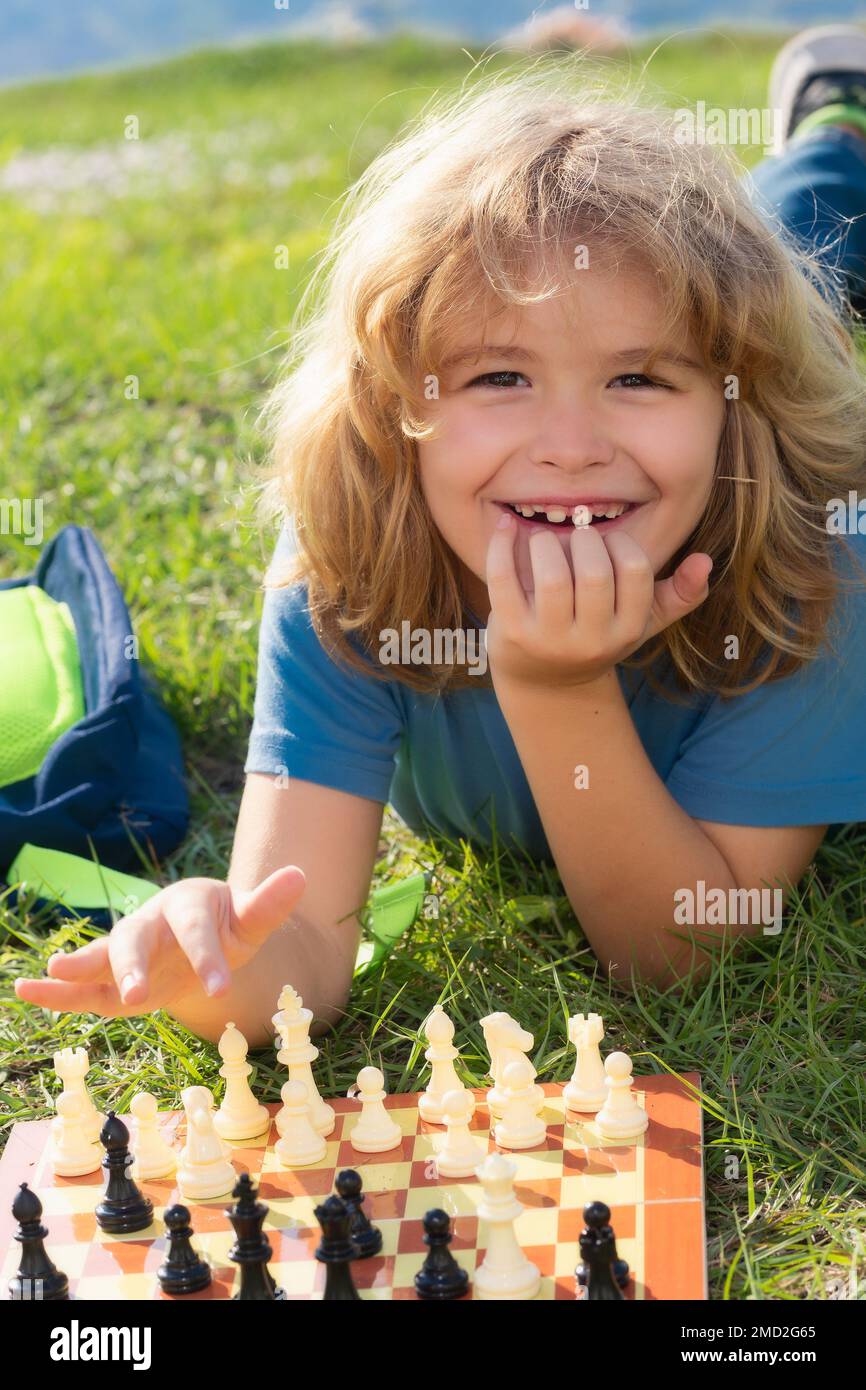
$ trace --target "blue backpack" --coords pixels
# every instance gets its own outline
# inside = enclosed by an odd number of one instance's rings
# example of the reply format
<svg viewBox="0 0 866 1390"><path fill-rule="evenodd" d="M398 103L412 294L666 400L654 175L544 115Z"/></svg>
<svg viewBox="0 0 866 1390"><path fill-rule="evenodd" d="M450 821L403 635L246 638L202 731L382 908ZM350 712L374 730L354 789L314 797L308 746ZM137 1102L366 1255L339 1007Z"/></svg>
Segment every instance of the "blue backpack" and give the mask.
<svg viewBox="0 0 866 1390"><path fill-rule="evenodd" d="M189 808L180 741L174 722L159 701L155 686L131 653L135 651L131 621L123 596L96 539L88 528L69 524L43 550L32 576L0 582L0 592L34 584L71 613L77 641L84 714L52 742L36 772L0 787L0 876L5 876L23 844L68 852L119 870L134 870L165 856L181 842L188 828ZM26 705L28 690L21 688L22 707Z"/></svg>

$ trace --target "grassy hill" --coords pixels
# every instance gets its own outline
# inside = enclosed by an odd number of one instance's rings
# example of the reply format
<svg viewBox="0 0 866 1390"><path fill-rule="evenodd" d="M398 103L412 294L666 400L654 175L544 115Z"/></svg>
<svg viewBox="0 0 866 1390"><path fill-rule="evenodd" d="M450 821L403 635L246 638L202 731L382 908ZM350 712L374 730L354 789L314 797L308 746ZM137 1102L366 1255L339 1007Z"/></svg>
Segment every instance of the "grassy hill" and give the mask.
<svg viewBox="0 0 866 1390"><path fill-rule="evenodd" d="M143 654L182 730L196 801L194 827L165 876L225 873L252 709L260 578L271 544L252 521L255 413L280 361L288 323L314 253L324 244L341 191L435 90L460 84L472 63L460 49L399 39L342 51L311 43L199 54L160 66L0 91L0 293L5 331L0 376L3 495L43 498L47 538L69 521L91 526L103 544L132 610ZM442 910L357 991L351 1018L324 1044L324 1088L344 1089L371 1050L394 1088L413 1089L407 1061L419 1023L440 994L446 961L469 1068L482 1073L479 1018L496 999L536 1032L543 1078L563 1075L565 1007L602 1010L613 1041L635 1053L640 1069L701 1069L706 1089L711 1280L714 1297L793 1298L844 1289L866 1231L863 1202L866 1155L862 1121L863 913L861 840L823 850L784 939L753 945L687 998L647 989L638 1000L616 996L601 981L559 884L544 872L414 839L390 822L377 875L381 880L423 864L439 876ZM6 1124L46 1112L54 1047L84 1038L92 1048L96 1094L123 1105L142 1080L170 1104L192 1079L214 1080L216 1051L158 1018L106 1023L40 1014L9 997L14 975L34 972L60 942L87 937L87 924L58 931L0 906L0 964L7 1000L0 1022L0 1098ZM634 49L629 60L674 105L762 106L776 38L718 36ZM14 537L2 537L0 576L31 570L35 551ZM279 1071L264 1057L257 1080L270 1099L278 1095ZM273 269L277 244L289 247L290 269ZM124 139L129 117L137 119L139 140ZM138 378L138 399L126 399L128 378Z"/></svg>

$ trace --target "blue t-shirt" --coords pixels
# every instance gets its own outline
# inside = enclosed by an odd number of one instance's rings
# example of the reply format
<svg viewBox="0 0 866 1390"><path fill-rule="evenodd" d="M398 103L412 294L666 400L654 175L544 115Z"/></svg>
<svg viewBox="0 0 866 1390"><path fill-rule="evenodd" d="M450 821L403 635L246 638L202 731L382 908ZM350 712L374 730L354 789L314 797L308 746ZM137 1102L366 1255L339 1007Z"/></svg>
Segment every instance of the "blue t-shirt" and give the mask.
<svg viewBox="0 0 866 1390"><path fill-rule="evenodd" d="M448 836L490 845L493 823L500 839L514 838L534 859L551 859L549 845L512 737L492 688L466 688L442 694L419 693L394 679L382 680L334 661L322 647L311 625L303 583L266 592L261 626L254 719L245 771L292 776L392 805L408 826L422 833L430 826ZM866 818L866 589L842 590L844 634L837 638L838 657L827 649L792 675L735 698L678 691L685 703L675 703L653 690L642 671L616 667L632 719L650 762L674 799L692 818L732 824L775 826L827 823L836 828ZM866 536L845 537L866 571ZM291 537L284 531L274 556L274 573L290 551ZM598 750L576 746L576 761L590 763Z"/></svg>

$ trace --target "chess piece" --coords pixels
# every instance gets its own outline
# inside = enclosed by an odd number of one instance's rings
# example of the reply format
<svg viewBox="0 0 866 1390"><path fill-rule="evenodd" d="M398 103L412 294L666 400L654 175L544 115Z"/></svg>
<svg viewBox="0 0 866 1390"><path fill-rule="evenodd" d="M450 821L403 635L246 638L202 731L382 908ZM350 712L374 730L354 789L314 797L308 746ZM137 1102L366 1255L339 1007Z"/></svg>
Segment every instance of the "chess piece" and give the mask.
<svg viewBox="0 0 866 1390"><path fill-rule="evenodd" d="M49 1158L55 1176L75 1177L100 1170L102 1155L98 1142L92 1139L88 1113L80 1092L69 1090L61 1093L55 1100L57 1113L51 1122L51 1138Z"/></svg>
<svg viewBox="0 0 866 1390"><path fill-rule="evenodd" d="M174 1296L199 1292L210 1285L212 1277L210 1264L196 1252L191 1243L192 1231L189 1208L176 1203L165 1210L163 1219L169 1234L169 1246L165 1261L158 1269L157 1274L159 1285L164 1293Z"/></svg>
<svg viewBox="0 0 866 1390"><path fill-rule="evenodd" d="M624 1290L628 1284L630 1275L628 1263L618 1257L613 1229L610 1225L610 1209L603 1202L592 1202L585 1206L583 1212L585 1227L584 1234L588 1242L596 1241L602 1235L609 1241L613 1276L619 1288ZM590 1271L587 1264L583 1261L575 1271L578 1291L586 1289L589 1281Z"/></svg>
<svg viewBox="0 0 866 1390"><path fill-rule="evenodd" d="M158 1127L158 1102L153 1094L144 1091L134 1094L130 1104L133 1162L131 1170L132 1177L139 1181L163 1178L173 1175L177 1167L177 1153L165 1140Z"/></svg>
<svg viewBox="0 0 866 1390"><path fill-rule="evenodd" d="M368 1258L378 1255L382 1248L382 1232L371 1223L363 1209L365 1199L362 1189L362 1180L360 1174L352 1169L346 1169L337 1174L335 1185L337 1193L345 1205L349 1216L349 1234L356 1258Z"/></svg>
<svg viewBox="0 0 866 1390"><path fill-rule="evenodd" d="M359 1295L354 1285L350 1267L354 1252L349 1233L349 1214L340 1196L332 1195L314 1209L322 1231L322 1238L315 1252L315 1258L326 1265L326 1278L323 1301L359 1301Z"/></svg>
<svg viewBox="0 0 866 1390"><path fill-rule="evenodd" d="M390 1117L384 1105L386 1094L383 1074L377 1067L367 1066L358 1073L357 1082L362 1108L361 1116L349 1136L353 1148L362 1153L375 1153L389 1151L402 1143L402 1130Z"/></svg>
<svg viewBox="0 0 866 1390"><path fill-rule="evenodd" d="M602 1137L611 1140L636 1138L646 1131L650 1120L646 1112L638 1103L633 1091L632 1060L624 1052L615 1052L608 1055L604 1064L607 1079L608 1095L604 1105L596 1117L597 1128Z"/></svg>
<svg viewBox="0 0 866 1390"><path fill-rule="evenodd" d="M424 1031L429 1045L424 1055L431 1065L431 1078L419 1101L419 1113L422 1119L431 1123L444 1123L442 1104L446 1094L454 1090L466 1090L471 1099L470 1119L475 1107L475 1096L465 1088L457 1075L454 1063L460 1052L453 1045L454 1025L440 1004L436 1004L424 1025Z"/></svg>
<svg viewBox="0 0 866 1390"><path fill-rule="evenodd" d="M12 1215L20 1227L15 1237L22 1248L18 1272L9 1282L9 1293L12 1300L61 1301L69 1299L68 1277L56 1268L45 1250L44 1241L49 1232L41 1222L42 1204L36 1193L30 1190L26 1182L21 1184L12 1204Z"/></svg>
<svg viewBox="0 0 866 1390"><path fill-rule="evenodd" d="M248 1172L243 1172L231 1191L236 1203L225 1212L235 1231L236 1239L228 1253L230 1259L240 1266L240 1290L233 1297L233 1301L285 1301L286 1291L277 1286L267 1266L274 1252L263 1230L263 1224L269 1209L267 1205L257 1200L257 1190Z"/></svg>
<svg viewBox="0 0 866 1390"><path fill-rule="evenodd" d="M614 1266L616 1251L613 1230L609 1223L610 1210L604 1203L594 1202L585 1206L583 1214L586 1225L579 1239L582 1263L576 1272L579 1287L585 1288L584 1298L588 1301L623 1301L624 1295L616 1280Z"/></svg>
<svg viewBox="0 0 866 1390"><path fill-rule="evenodd" d="M181 1153L177 1176L178 1189L184 1201L217 1197L231 1192L237 1180L236 1172L227 1158L228 1146L221 1140L214 1127L213 1118L214 1099L210 1090L203 1086L193 1086L184 1089L181 1096L187 1119L187 1138Z"/></svg>
<svg viewBox="0 0 866 1390"><path fill-rule="evenodd" d="M319 1055L318 1049L310 1042L309 1033L313 1018L312 1011L303 1007L303 1000L291 986L286 985L281 992L278 1003L279 1011L273 1016L272 1021L283 1045L278 1052L278 1060L289 1067L289 1080L303 1082L306 1087L312 1111L312 1125L318 1133L326 1136L332 1133L336 1124L336 1112L320 1096L312 1072L312 1063Z"/></svg>
<svg viewBox="0 0 866 1390"><path fill-rule="evenodd" d="M312 1125L312 1114L306 1086L300 1081L286 1081L281 1090L282 1108L277 1117L277 1126L280 1137L275 1146L276 1155L284 1166L296 1167L319 1163L326 1156L327 1144L325 1138Z"/></svg>
<svg viewBox="0 0 866 1390"><path fill-rule="evenodd" d="M446 1093L442 1101L443 1115L447 1130L445 1135L436 1135L433 1140L437 1175L450 1178L472 1177L486 1153L486 1145L473 1136L469 1128L469 1121L474 1107L470 1106L468 1098L472 1095L463 1088Z"/></svg>
<svg viewBox="0 0 866 1390"><path fill-rule="evenodd" d="M491 1116L500 1118L504 1101L503 1078L505 1067L514 1061L525 1060L525 1055L534 1045L534 1035L522 1028L508 1013L496 1012L481 1020L482 1029L490 1056L490 1072L494 1085L487 1093L487 1101ZM533 1092L537 1114L544 1106L544 1093L540 1085L535 1085Z"/></svg>
<svg viewBox="0 0 866 1390"><path fill-rule="evenodd" d="M81 1097L83 1103L85 1120L85 1131L89 1139L98 1144L106 1116L98 1111L86 1087L85 1078L89 1068L89 1056L87 1050L82 1046L75 1048L67 1047L54 1053L53 1060L55 1073L63 1084L64 1091L71 1092Z"/></svg>
<svg viewBox="0 0 866 1390"><path fill-rule="evenodd" d="M129 1132L125 1124L113 1111L109 1111L99 1139L107 1152L101 1166L107 1178L104 1196L95 1209L96 1220L101 1230L114 1234L128 1234L149 1228L153 1219L153 1204L140 1190L129 1174L132 1159L129 1150Z"/></svg>
<svg viewBox="0 0 866 1390"><path fill-rule="evenodd" d="M223 1060L219 1073L226 1082L225 1091L222 1102L214 1117L214 1127L222 1139L235 1142L258 1137L270 1129L270 1114L266 1107L258 1102L252 1092L248 1079L252 1071L251 1065L246 1061L248 1046L246 1039L233 1022L228 1022L219 1040L218 1049Z"/></svg>
<svg viewBox="0 0 866 1390"><path fill-rule="evenodd" d="M531 1299L539 1292L541 1279L540 1271L521 1251L514 1228L516 1220L524 1209L514 1194L514 1181L518 1167L514 1161L498 1153L490 1153L475 1172L484 1190L484 1197L478 1208L478 1217L488 1226L488 1239L485 1257L474 1278L475 1297L479 1299Z"/></svg>
<svg viewBox="0 0 866 1390"><path fill-rule="evenodd" d="M607 1097L606 1079L599 1046L605 1034L601 1015L579 1013L568 1019L568 1037L577 1049L576 1063L572 1077L562 1091L567 1110L583 1113L594 1113L601 1109Z"/></svg>
<svg viewBox="0 0 866 1390"><path fill-rule="evenodd" d="M526 1058L507 1064L502 1075L502 1117L494 1127L494 1140L499 1147L514 1150L536 1148L545 1143L547 1134L546 1123L536 1113L537 1100L534 1083L535 1069Z"/></svg>
<svg viewBox="0 0 866 1390"><path fill-rule="evenodd" d="M450 1219L447 1213L439 1208L427 1212L423 1218L424 1242L428 1247L428 1253L414 1280L418 1298L430 1301L456 1300L464 1296L468 1290L469 1280L468 1272L460 1266L448 1247L451 1240Z"/></svg>

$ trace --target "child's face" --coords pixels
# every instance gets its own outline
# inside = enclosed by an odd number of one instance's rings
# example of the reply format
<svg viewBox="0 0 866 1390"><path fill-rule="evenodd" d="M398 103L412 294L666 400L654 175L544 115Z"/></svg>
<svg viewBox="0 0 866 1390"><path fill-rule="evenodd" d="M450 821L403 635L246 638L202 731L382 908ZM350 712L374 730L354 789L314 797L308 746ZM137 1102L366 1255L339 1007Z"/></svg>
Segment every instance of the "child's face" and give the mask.
<svg viewBox="0 0 866 1390"><path fill-rule="evenodd" d="M686 334L675 350L695 363L660 361L651 385L639 374L646 363L637 352L629 361L622 354L659 343L662 304L646 277L579 271L568 307L561 299L504 311L487 326L483 356L457 364L452 357L480 347L478 332L465 328L439 379L439 399L424 404L441 429L438 439L418 442L421 485L436 526L461 563L467 601L484 621L490 609L485 582L487 545L506 503L562 505L567 513L564 525L537 514L533 521L518 518L515 551L518 574L527 594L533 589L528 537L540 524L557 536L568 560L572 506L583 501L625 501L632 505L619 519L602 522L600 534L619 527L640 543L656 575L692 533L709 500L724 414L723 379L706 375Z"/></svg>

